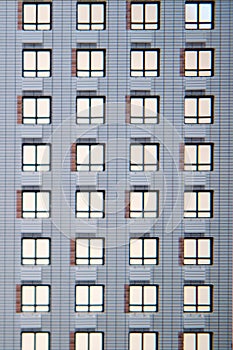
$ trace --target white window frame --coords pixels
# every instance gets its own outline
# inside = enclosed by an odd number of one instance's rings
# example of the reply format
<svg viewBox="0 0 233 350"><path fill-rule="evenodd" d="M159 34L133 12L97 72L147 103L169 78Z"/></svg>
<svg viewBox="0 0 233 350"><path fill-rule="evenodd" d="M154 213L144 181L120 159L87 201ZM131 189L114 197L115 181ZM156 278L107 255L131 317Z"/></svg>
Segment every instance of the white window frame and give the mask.
<svg viewBox="0 0 233 350"><path fill-rule="evenodd" d="M45 31L53 29L52 28L52 3L50 2L39 2L37 3L23 3L23 30L28 30L37 31L41 30Z"/></svg>
<svg viewBox="0 0 233 350"><path fill-rule="evenodd" d="M84 285L78 284L80 285L76 285L75 292L75 312L104 312L104 286L102 285Z"/></svg>
<svg viewBox="0 0 233 350"><path fill-rule="evenodd" d="M26 191L22 191L22 218L49 218L50 216L50 192L48 191L32 191L28 190Z"/></svg>
<svg viewBox="0 0 233 350"><path fill-rule="evenodd" d="M140 144L136 143L130 145L130 171L158 171L159 169L159 144Z"/></svg>
<svg viewBox="0 0 233 350"><path fill-rule="evenodd" d="M21 243L21 264L24 265L49 265L50 263L51 251L51 242L50 238L36 238L28 237L26 238L22 238Z"/></svg>
<svg viewBox="0 0 233 350"><path fill-rule="evenodd" d="M76 265L104 265L104 250L105 252L104 245L105 243L103 238L76 238Z"/></svg>
<svg viewBox="0 0 233 350"><path fill-rule="evenodd" d="M22 285L21 288L21 312L50 312L50 286L48 285Z"/></svg>
<svg viewBox="0 0 233 350"><path fill-rule="evenodd" d="M50 171L51 169L51 145L49 144L23 144L22 147L22 171L28 172L26 171L33 172Z"/></svg>
<svg viewBox="0 0 233 350"><path fill-rule="evenodd" d="M158 77L160 74L160 49L151 48L149 49L131 49L131 64L130 71L131 77Z"/></svg>
<svg viewBox="0 0 233 350"><path fill-rule="evenodd" d="M159 30L160 28L160 2L156 1L151 2L136 2L132 1L131 4L131 30Z"/></svg>
<svg viewBox="0 0 233 350"><path fill-rule="evenodd" d="M214 162L214 144L210 143L185 143L184 146L184 171L211 171L213 170Z"/></svg>
<svg viewBox="0 0 233 350"><path fill-rule="evenodd" d="M212 218L213 216L213 204L214 192L211 190L194 190L192 191L185 191L184 196L184 218Z"/></svg>
<svg viewBox="0 0 233 350"><path fill-rule="evenodd" d="M78 143L76 146L76 167L77 171L99 172L105 170L105 145L103 144L88 144Z"/></svg>
<svg viewBox="0 0 233 350"><path fill-rule="evenodd" d="M105 214L105 192L103 191L76 191L76 218L88 218L86 219L95 218L104 218Z"/></svg>
<svg viewBox="0 0 233 350"><path fill-rule="evenodd" d="M77 3L77 30L105 30L106 28L106 3L104 2L93 2L89 1L91 2L83 2ZM84 19L82 18L85 17Z"/></svg>
<svg viewBox="0 0 233 350"><path fill-rule="evenodd" d="M158 285L130 285L129 288L129 312L158 312L158 299L159 289Z"/></svg>
<svg viewBox="0 0 233 350"><path fill-rule="evenodd" d="M130 240L129 249L130 261L130 265L157 265L159 262L159 238L131 238Z"/></svg>
<svg viewBox="0 0 233 350"><path fill-rule="evenodd" d="M201 96L185 96L184 111L184 120L185 124L211 124L213 123L214 115L214 96L208 96L205 95Z"/></svg>
<svg viewBox="0 0 233 350"><path fill-rule="evenodd" d="M142 191L136 190L138 191L131 191L130 194L130 218L149 218L154 217L152 218L158 217L159 213L159 191Z"/></svg>
<svg viewBox="0 0 233 350"><path fill-rule="evenodd" d="M159 96L131 96L130 101L130 123L133 124L158 124L159 122L159 109L160 105Z"/></svg>
<svg viewBox="0 0 233 350"><path fill-rule="evenodd" d="M50 350L50 333L48 332L43 332L39 331L41 332L22 332L21 335L21 350Z"/></svg>
<svg viewBox="0 0 233 350"><path fill-rule="evenodd" d="M184 265L212 265L213 263L213 239L211 238L203 237L200 237L196 238L184 238Z"/></svg>
<svg viewBox="0 0 233 350"><path fill-rule="evenodd" d="M52 51L47 49L23 49L22 55L23 59L22 66L23 69L22 73L23 77L29 78L41 77L39 78L51 77L51 73L52 67L51 63L52 55Z"/></svg>

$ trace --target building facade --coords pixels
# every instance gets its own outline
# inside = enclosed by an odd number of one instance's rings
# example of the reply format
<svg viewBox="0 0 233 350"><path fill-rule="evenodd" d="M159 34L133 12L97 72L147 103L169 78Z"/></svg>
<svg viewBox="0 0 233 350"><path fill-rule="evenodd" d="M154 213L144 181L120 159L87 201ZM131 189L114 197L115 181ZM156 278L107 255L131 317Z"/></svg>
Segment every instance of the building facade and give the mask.
<svg viewBox="0 0 233 350"><path fill-rule="evenodd" d="M232 102L232 41L233 1L135 0L78 0L1 0L1 104L1 210L0 281L0 350L43 350L65 349L76 350L153 350L162 349L197 350L230 349L232 345L232 206L231 122Z"/></svg>

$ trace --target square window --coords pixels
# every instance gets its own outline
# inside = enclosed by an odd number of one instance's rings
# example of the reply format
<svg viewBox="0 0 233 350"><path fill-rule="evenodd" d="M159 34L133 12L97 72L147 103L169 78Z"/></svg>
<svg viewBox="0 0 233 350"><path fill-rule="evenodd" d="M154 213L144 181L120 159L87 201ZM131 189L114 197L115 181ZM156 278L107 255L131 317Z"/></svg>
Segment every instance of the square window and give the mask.
<svg viewBox="0 0 233 350"><path fill-rule="evenodd" d="M159 53L160 53L159 49L135 49L131 50L131 77L155 77L159 76Z"/></svg>
<svg viewBox="0 0 233 350"><path fill-rule="evenodd" d="M129 311L132 312L158 312L158 286L156 285L131 285L129 289Z"/></svg>
<svg viewBox="0 0 233 350"><path fill-rule="evenodd" d="M194 77L213 76L214 74L214 50L212 49L185 49L185 76Z"/></svg>
<svg viewBox="0 0 233 350"><path fill-rule="evenodd" d="M77 118L76 120L77 124L103 124L105 121L105 98L103 97L77 97L76 104L76 114Z"/></svg>
<svg viewBox="0 0 233 350"><path fill-rule="evenodd" d="M93 49L85 50L87 49L80 49L78 50L77 51L77 77L104 77L105 75L105 50Z"/></svg>
<svg viewBox="0 0 233 350"><path fill-rule="evenodd" d="M23 3L23 30L30 30L34 31L39 30L51 30L52 28L52 21L51 17L52 7L51 3L47 3L43 2L44 3Z"/></svg>
<svg viewBox="0 0 233 350"><path fill-rule="evenodd" d="M133 191L135 192L130 192L130 218L143 218L158 217L159 211L159 192L157 191Z"/></svg>
<svg viewBox="0 0 233 350"><path fill-rule="evenodd" d="M186 350L212 350L213 348L213 344L212 346L213 341L212 337L212 333L206 332L186 332L184 333L183 342L183 349Z"/></svg>
<svg viewBox="0 0 233 350"><path fill-rule="evenodd" d="M21 335L21 342L22 346L21 350L49 350L50 348L50 333L46 332L22 332Z"/></svg>
<svg viewBox="0 0 233 350"><path fill-rule="evenodd" d="M75 350L103 350L104 338L104 334L101 332L76 332L75 335Z"/></svg>
<svg viewBox="0 0 233 350"><path fill-rule="evenodd" d="M50 216L50 192L42 191L23 191L22 194L22 218L49 218Z"/></svg>
<svg viewBox="0 0 233 350"><path fill-rule="evenodd" d="M24 312L49 312L50 310L50 286L46 285L37 285L39 286L31 285L23 285L21 288L21 311Z"/></svg>
<svg viewBox="0 0 233 350"><path fill-rule="evenodd" d="M103 265L104 263L104 239L96 238L79 238L77 239L76 240L76 265Z"/></svg>
<svg viewBox="0 0 233 350"><path fill-rule="evenodd" d="M211 265L213 262L213 239L211 238L185 238L184 241L184 264L187 265Z"/></svg>
<svg viewBox="0 0 233 350"><path fill-rule="evenodd" d="M48 238L23 238L21 242L21 261L22 265L49 265L50 263L50 239Z"/></svg>
<svg viewBox="0 0 233 350"><path fill-rule="evenodd" d="M194 30L192 29L205 30L209 30L214 28L214 2L209 2L205 1L201 2L187 1L185 4L185 29Z"/></svg>
<svg viewBox="0 0 233 350"><path fill-rule="evenodd" d="M23 124L50 124L51 120L51 98L49 97L23 97L23 105L22 114Z"/></svg>
<svg viewBox="0 0 233 350"><path fill-rule="evenodd" d="M105 193L102 191L77 191L76 194L76 218L104 218L104 209Z"/></svg>
<svg viewBox="0 0 233 350"><path fill-rule="evenodd" d="M160 3L158 2L147 2L149 3L144 2L140 3L141 2L131 2L131 30L158 30L160 25L159 21L160 15Z"/></svg>
<svg viewBox="0 0 233 350"><path fill-rule="evenodd" d="M212 286L202 285L196 286L198 285L186 285L188 286L184 286L184 309L183 307L184 312L190 312L188 313L199 312L212 312L212 290L213 290Z"/></svg>
<svg viewBox="0 0 233 350"><path fill-rule="evenodd" d="M156 332L130 332L129 335L129 350L158 350L158 333Z"/></svg>
<svg viewBox="0 0 233 350"><path fill-rule="evenodd" d="M28 50L23 50L23 63L22 65L23 69L22 76L25 77L50 77L51 75L51 50L32 50L26 49Z"/></svg>
<svg viewBox="0 0 233 350"><path fill-rule="evenodd" d="M186 96L185 99L184 118L185 124L211 124L213 123L214 113L214 97L212 96Z"/></svg>
<svg viewBox="0 0 233 350"><path fill-rule="evenodd" d="M159 256L159 239L157 238L140 238L136 239L130 239L130 265L156 265L158 264Z"/></svg>
<svg viewBox="0 0 233 350"><path fill-rule="evenodd" d="M102 285L76 285L75 310L77 312L103 312L104 310L104 286Z"/></svg>
<svg viewBox="0 0 233 350"><path fill-rule="evenodd" d="M105 145L101 144L77 144L76 153L76 165L77 171L104 171L105 169Z"/></svg>
<svg viewBox="0 0 233 350"><path fill-rule="evenodd" d="M213 161L214 145L212 144L187 144L187 142L184 146L184 170L187 171L212 171L213 169Z"/></svg>
<svg viewBox="0 0 233 350"><path fill-rule="evenodd" d="M159 97L157 96L143 97L136 96L138 97L131 97L130 100L130 123L133 124L157 124L159 121Z"/></svg>
<svg viewBox="0 0 233 350"><path fill-rule="evenodd" d="M159 169L159 144L131 144L130 147L130 171L158 171Z"/></svg>
<svg viewBox="0 0 233 350"><path fill-rule="evenodd" d="M91 3L78 3L77 6L77 30L104 30L106 26L106 18L105 20L106 12L106 4L104 3L98 2L95 2Z"/></svg>
<svg viewBox="0 0 233 350"><path fill-rule="evenodd" d="M212 191L186 191L184 194L184 218L212 218L213 216L213 198L214 192Z"/></svg>
<svg viewBox="0 0 233 350"><path fill-rule="evenodd" d="M50 152L51 154L50 145L42 144L23 144L22 149L22 171L30 171L34 172L43 171L50 171L51 169Z"/></svg>

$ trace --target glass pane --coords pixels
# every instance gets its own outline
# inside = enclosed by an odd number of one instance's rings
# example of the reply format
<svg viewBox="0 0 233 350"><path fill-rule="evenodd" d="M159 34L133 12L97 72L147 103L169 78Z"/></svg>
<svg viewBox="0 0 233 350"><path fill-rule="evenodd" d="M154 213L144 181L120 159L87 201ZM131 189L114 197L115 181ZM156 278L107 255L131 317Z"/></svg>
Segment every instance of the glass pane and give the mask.
<svg viewBox="0 0 233 350"><path fill-rule="evenodd" d="M94 70L103 70L103 52L97 51L93 51L91 54L91 65L92 63L91 69Z"/></svg>
<svg viewBox="0 0 233 350"><path fill-rule="evenodd" d="M197 69L197 52L193 51L185 51L185 69Z"/></svg>
<svg viewBox="0 0 233 350"><path fill-rule="evenodd" d="M23 239L22 244L22 254L23 258L34 258L35 256L35 240L33 239Z"/></svg>
<svg viewBox="0 0 233 350"><path fill-rule="evenodd" d="M197 148L194 144L194 146L190 145L185 145L184 160L185 163L190 164L196 164L197 162L197 155L196 150L197 152Z"/></svg>
<svg viewBox="0 0 233 350"><path fill-rule="evenodd" d="M143 52L137 51L132 51L131 54L131 68L132 70L136 70L140 69L141 71L143 68Z"/></svg>
<svg viewBox="0 0 233 350"><path fill-rule="evenodd" d="M157 242L156 239L144 239L144 257L147 258L152 257L156 257L157 254L156 253Z"/></svg>
<svg viewBox="0 0 233 350"><path fill-rule="evenodd" d="M48 145L38 145L37 148L37 160L38 164L50 164L50 146Z"/></svg>
<svg viewBox="0 0 233 350"><path fill-rule="evenodd" d="M36 304L39 305L48 305L49 303L49 287L47 286L37 286L36 289Z"/></svg>
<svg viewBox="0 0 233 350"><path fill-rule="evenodd" d="M33 70L33 72L36 68L36 53L31 51L24 51L24 70Z"/></svg>
<svg viewBox="0 0 233 350"><path fill-rule="evenodd" d="M48 98L41 98L43 99L38 99L37 102L37 109L38 117L49 117L50 115L50 99Z"/></svg>
<svg viewBox="0 0 233 350"><path fill-rule="evenodd" d="M22 333L22 350L34 350L34 333Z"/></svg>
<svg viewBox="0 0 233 350"><path fill-rule="evenodd" d="M184 303L185 305L189 304L194 305L196 304L196 287L192 286L184 286Z"/></svg>
<svg viewBox="0 0 233 350"><path fill-rule="evenodd" d="M157 164L157 146L155 145L146 145L144 149L145 160L145 164Z"/></svg>
<svg viewBox="0 0 233 350"><path fill-rule="evenodd" d="M209 211L210 209L210 204L211 194L208 192L200 192L198 195L198 209L201 210L205 210Z"/></svg>
<svg viewBox="0 0 233 350"><path fill-rule="evenodd" d="M83 257L87 258L88 256L88 246L89 240L87 239L77 239L76 242L76 257L79 258Z"/></svg>
<svg viewBox="0 0 233 350"><path fill-rule="evenodd" d="M142 23L143 21L143 5L141 4L131 4L131 21L134 23Z"/></svg>
<svg viewBox="0 0 233 350"><path fill-rule="evenodd" d="M210 304L210 287L208 286L199 286L198 289L198 304Z"/></svg>
<svg viewBox="0 0 233 350"><path fill-rule="evenodd" d="M34 305L35 300L34 298L34 294L35 288L32 286L23 286L22 289L22 304L25 305L25 304L28 305Z"/></svg>
<svg viewBox="0 0 233 350"><path fill-rule="evenodd" d="M143 349L147 350L154 349L152 350L156 349L156 335L153 333L147 333L143 335Z"/></svg>
<svg viewBox="0 0 233 350"><path fill-rule="evenodd" d="M190 210L195 211L196 209L196 193L189 192L185 192L184 195L184 208L186 211Z"/></svg>
<svg viewBox="0 0 233 350"><path fill-rule="evenodd" d="M103 164L103 152L104 148L103 145L95 145L97 146L92 146L91 149L91 163L94 164Z"/></svg>
<svg viewBox="0 0 233 350"><path fill-rule="evenodd" d="M104 21L104 6L102 5L96 4L92 4L92 23L103 23Z"/></svg>
<svg viewBox="0 0 233 350"><path fill-rule="evenodd" d="M140 192L131 192L130 195L130 210L133 211L135 210L142 211L142 193Z"/></svg>
<svg viewBox="0 0 233 350"><path fill-rule="evenodd" d="M131 117L138 116L143 116L143 99L139 98L131 98Z"/></svg>
<svg viewBox="0 0 233 350"><path fill-rule="evenodd" d="M35 163L35 146L33 145L24 145L23 148L23 163L26 164L34 165Z"/></svg>
<svg viewBox="0 0 233 350"><path fill-rule="evenodd" d="M100 257L100 259L103 255L103 240L101 239L91 239L90 242L90 256L93 257Z"/></svg>
<svg viewBox="0 0 233 350"><path fill-rule="evenodd" d="M89 193L87 192L77 192L76 195L77 210L86 211L88 211L89 207Z"/></svg>
<svg viewBox="0 0 233 350"><path fill-rule="evenodd" d="M141 305L142 303L142 287L140 286L130 286L130 304L134 304Z"/></svg>
<svg viewBox="0 0 233 350"><path fill-rule="evenodd" d="M140 333L130 333L130 349L128 350L142 350L142 334Z"/></svg>
<svg viewBox="0 0 233 350"><path fill-rule="evenodd" d="M185 21L188 22L197 22L197 6L199 5L195 4L186 4L185 7Z"/></svg>
<svg viewBox="0 0 233 350"><path fill-rule="evenodd" d="M199 333L197 337L198 349L199 350L207 350L211 349L210 344L210 335L208 334L203 333Z"/></svg>
<svg viewBox="0 0 233 350"><path fill-rule="evenodd" d="M92 192L91 195L91 210L94 211L102 211L103 207L103 193L101 192Z"/></svg>
<svg viewBox="0 0 233 350"><path fill-rule="evenodd" d="M24 19L24 23L35 23L36 21L36 5L30 4L24 4L23 9Z"/></svg>
<svg viewBox="0 0 233 350"><path fill-rule="evenodd" d="M82 164L89 165L89 145L77 145L77 164Z"/></svg>
<svg viewBox="0 0 233 350"><path fill-rule="evenodd" d="M186 98L185 101L185 116L197 116L197 100L193 98L194 99L188 98Z"/></svg>
<svg viewBox="0 0 233 350"><path fill-rule="evenodd" d="M209 98L203 98L199 99L199 116L211 116L211 99Z"/></svg>
<svg viewBox="0 0 233 350"><path fill-rule="evenodd" d="M157 68L157 52L151 51L149 51L145 53L145 69L148 70L156 70Z"/></svg>
<svg viewBox="0 0 233 350"><path fill-rule="evenodd" d="M155 305L156 303L156 299L157 291L155 286L145 286L144 289L144 304L153 304Z"/></svg>
<svg viewBox="0 0 233 350"><path fill-rule="evenodd" d="M48 341L49 343L48 334L48 333L37 333L36 336L36 350L49 350L49 346Z"/></svg>
<svg viewBox="0 0 233 350"><path fill-rule="evenodd" d="M89 52L85 52L79 51L77 53L77 69L80 70L89 70L90 64L89 59L90 61L90 57Z"/></svg>
<svg viewBox="0 0 233 350"><path fill-rule="evenodd" d="M100 333L91 333L90 336L90 343L89 350L102 350L102 334Z"/></svg>
<svg viewBox="0 0 233 350"><path fill-rule="evenodd" d="M103 117L104 115L104 102L103 98L92 98L91 101L91 113L92 117Z"/></svg>
<svg viewBox="0 0 233 350"><path fill-rule="evenodd" d="M40 211L48 211L49 209L49 200L50 196L48 192L38 192L37 195L37 210Z"/></svg>
<svg viewBox="0 0 233 350"><path fill-rule="evenodd" d="M198 242L198 253L199 257L210 257L211 253L211 241L207 239L200 239Z"/></svg>
<svg viewBox="0 0 233 350"><path fill-rule="evenodd" d="M38 52L38 70L49 70L50 68L50 52L46 51L47 52Z"/></svg>
<svg viewBox="0 0 233 350"><path fill-rule="evenodd" d="M145 7L145 21L146 23L153 22L157 22L158 18L156 17L158 17L157 10L157 5L153 4L146 4Z"/></svg>
<svg viewBox="0 0 233 350"><path fill-rule="evenodd" d="M35 117L35 99L28 99L24 98L23 101L23 116L26 117Z"/></svg>
<svg viewBox="0 0 233 350"><path fill-rule="evenodd" d="M103 290L102 286L91 286L90 289L90 304L95 305L93 304L102 305Z"/></svg>
<svg viewBox="0 0 233 350"><path fill-rule="evenodd" d="M82 117L88 117L89 115L89 99L87 98L78 98L77 101L77 116Z"/></svg>
<svg viewBox="0 0 233 350"><path fill-rule="evenodd" d="M88 348L88 333L76 333L76 342L75 340L76 348L74 349L79 350L87 350Z"/></svg>
<svg viewBox="0 0 233 350"><path fill-rule="evenodd" d="M50 247L49 240L47 239L37 239L36 245L37 247L37 257L44 258L50 257L49 256L49 245Z"/></svg>
<svg viewBox="0 0 233 350"><path fill-rule="evenodd" d="M211 13L212 4L200 4L199 7L199 18L200 22L211 22L212 18Z"/></svg>
<svg viewBox="0 0 233 350"><path fill-rule="evenodd" d="M201 51L199 54L199 68L202 69L210 69L211 67L211 51Z"/></svg>
<svg viewBox="0 0 233 350"><path fill-rule="evenodd" d="M143 146L141 145L131 145L131 163L134 164L132 165L143 164Z"/></svg>
<svg viewBox="0 0 233 350"><path fill-rule="evenodd" d="M144 103L145 107L145 115L146 117L150 117L157 116L157 98L146 98Z"/></svg>
<svg viewBox="0 0 233 350"><path fill-rule="evenodd" d="M191 240L193 239L185 239L184 242L184 256L185 258L192 257L196 257L196 241L195 239Z"/></svg>
<svg viewBox="0 0 233 350"><path fill-rule="evenodd" d="M131 258L136 257L142 257L142 240L140 239L131 239L130 242L130 256Z"/></svg>
<svg viewBox="0 0 233 350"><path fill-rule="evenodd" d="M199 146L199 161L200 163L209 164L211 163L211 146L209 145L203 145Z"/></svg>
<svg viewBox="0 0 233 350"><path fill-rule="evenodd" d="M38 7L38 23L50 23L50 5L46 4L39 4Z"/></svg>
<svg viewBox="0 0 233 350"><path fill-rule="evenodd" d="M76 304L81 305L87 305L88 303L88 286L76 286Z"/></svg>
<svg viewBox="0 0 233 350"><path fill-rule="evenodd" d="M23 210L26 211L35 211L35 193L31 192L24 192L23 195Z"/></svg>
<svg viewBox="0 0 233 350"><path fill-rule="evenodd" d="M157 209L157 192L145 192L144 195L144 207L145 211L156 211Z"/></svg>
<svg viewBox="0 0 233 350"><path fill-rule="evenodd" d="M196 350L196 339L195 334L191 333L184 333L184 350ZM199 350L199 348L197 349ZM207 350L206 348L205 350Z"/></svg>

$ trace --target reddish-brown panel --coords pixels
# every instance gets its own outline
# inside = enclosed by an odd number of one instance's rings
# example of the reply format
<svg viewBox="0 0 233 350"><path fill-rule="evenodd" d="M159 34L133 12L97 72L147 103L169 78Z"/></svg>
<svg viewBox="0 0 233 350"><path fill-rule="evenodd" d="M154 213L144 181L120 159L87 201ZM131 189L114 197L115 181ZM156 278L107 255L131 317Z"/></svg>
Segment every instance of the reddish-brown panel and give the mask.
<svg viewBox="0 0 233 350"><path fill-rule="evenodd" d="M72 62L71 67L72 65L71 71L71 75L75 77L76 77L77 73L76 68L77 64L76 59L77 61L76 55L77 57L76 53L76 49L74 47L72 50Z"/></svg>
<svg viewBox="0 0 233 350"><path fill-rule="evenodd" d="M22 124L22 96L17 96L17 124Z"/></svg>
<svg viewBox="0 0 233 350"><path fill-rule="evenodd" d="M125 313L129 313L129 301L130 287L129 285L125 285L125 311L124 309Z"/></svg>
<svg viewBox="0 0 233 350"><path fill-rule="evenodd" d="M70 350L75 350L75 333L74 332L70 332Z"/></svg>
<svg viewBox="0 0 233 350"><path fill-rule="evenodd" d="M180 237L179 240L179 264L182 265L183 265L184 261L184 238Z"/></svg>
<svg viewBox="0 0 233 350"><path fill-rule="evenodd" d="M22 0L18 0L18 30L22 30L22 19L23 5Z"/></svg>
<svg viewBox="0 0 233 350"><path fill-rule="evenodd" d="M22 216L22 192L21 190L17 190L16 197L16 218L21 218Z"/></svg>
<svg viewBox="0 0 233 350"><path fill-rule="evenodd" d="M182 48L180 50L180 76L185 76L185 50L186 49Z"/></svg>
<svg viewBox="0 0 233 350"><path fill-rule="evenodd" d="M184 169L184 145L182 142L179 146L179 167L180 171L183 171Z"/></svg>
<svg viewBox="0 0 233 350"><path fill-rule="evenodd" d="M74 266L75 264L76 257L75 256L75 247L76 243L74 239L71 239L70 242L70 265Z"/></svg>
<svg viewBox="0 0 233 350"><path fill-rule="evenodd" d="M76 152L77 146L76 148L76 143L73 143L71 146L71 171L75 171L77 170L76 163Z"/></svg>
<svg viewBox="0 0 233 350"><path fill-rule="evenodd" d="M126 29L129 30L130 30L131 26L131 2L130 0L126 0Z"/></svg>
<svg viewBox="0 0 233 350"><path fill-rule="evenodd" d="M130 193L131 192L127 191L125 193L125 218L130 218Z"/></svg>
<svg viewBox="0 0 233 350"><path fill-rule="evenodd" d="M20 313L21 311L21 285L16 285L16 313Z"/></svg>
<svg viewBox="0 0 233 350"><path fill-rule="evenodd" d="M183 350L183 332L179 332L178 335L178 350Z"/></svg>
<svg viewBox="0 0 233 350"><path fill-rule="evenodd" d="M129 124L130 122L130 97L128 94L125 99L125 107L126 119L126 123Z"/></svg>

